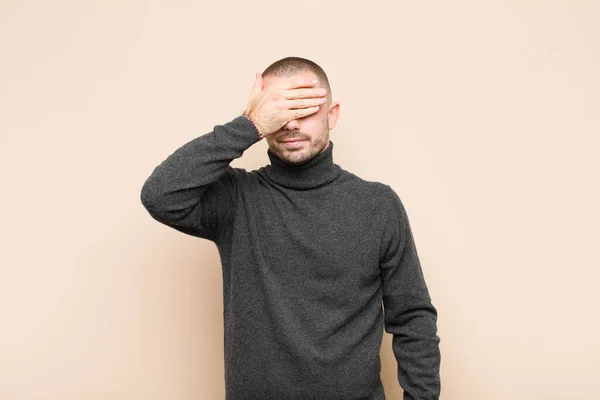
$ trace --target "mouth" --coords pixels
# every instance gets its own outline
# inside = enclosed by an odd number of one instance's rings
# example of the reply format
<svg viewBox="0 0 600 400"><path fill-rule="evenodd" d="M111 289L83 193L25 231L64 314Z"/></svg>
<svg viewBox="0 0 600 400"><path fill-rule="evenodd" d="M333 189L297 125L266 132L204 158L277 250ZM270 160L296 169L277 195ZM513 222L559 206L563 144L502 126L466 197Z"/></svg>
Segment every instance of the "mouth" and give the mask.
<svg viewBox="0 0 600 400"><path fill-rule="evenodd" d="M293 147L298 146L302 144L307 140L305 139L289 139L291 140L286 140L281 143L286 147Z"/></svg>

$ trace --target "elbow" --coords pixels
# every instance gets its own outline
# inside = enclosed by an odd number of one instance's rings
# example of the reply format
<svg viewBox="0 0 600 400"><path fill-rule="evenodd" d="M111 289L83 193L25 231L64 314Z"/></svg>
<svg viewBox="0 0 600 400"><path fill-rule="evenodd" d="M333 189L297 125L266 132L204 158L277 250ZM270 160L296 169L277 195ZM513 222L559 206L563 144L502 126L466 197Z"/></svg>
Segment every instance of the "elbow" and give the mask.
<svg viewBox="0 0 600 400"><path fill-rule="evenodd" d="M160 197L154 189L153 191L153 186L151 182L151 178L148 178L145 182L141 189L140 194L140 200L145 209L150 213L153 217L157 215L160 208Z"/></svg>
<svg viewBox="0 0 600 400"><path fill-rule="evenodd" d="M143 206L147 209L152 206L153 198L148 184L148 180L146 180L140 192L140 200Z"/></svg>

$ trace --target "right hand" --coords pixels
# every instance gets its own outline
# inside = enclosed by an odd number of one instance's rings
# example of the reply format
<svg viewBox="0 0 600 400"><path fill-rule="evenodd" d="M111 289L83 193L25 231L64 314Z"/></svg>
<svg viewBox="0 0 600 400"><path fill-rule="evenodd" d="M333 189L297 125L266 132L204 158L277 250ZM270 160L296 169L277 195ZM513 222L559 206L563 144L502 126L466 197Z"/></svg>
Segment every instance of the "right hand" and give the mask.
<svg viewBox="0 0 600 400"><path fill-rule="evenodd" d="M298 76L277 85L271 85L263 91L263 79L261 73L256 73L256 80L251 92L245 112L255 123L260 131L265 136L277 132L289 121L307 116L316 113L321 105L327 101L327 94L319 91L326 89L312 88L317 84L308 80L304 80Z"/></svg>

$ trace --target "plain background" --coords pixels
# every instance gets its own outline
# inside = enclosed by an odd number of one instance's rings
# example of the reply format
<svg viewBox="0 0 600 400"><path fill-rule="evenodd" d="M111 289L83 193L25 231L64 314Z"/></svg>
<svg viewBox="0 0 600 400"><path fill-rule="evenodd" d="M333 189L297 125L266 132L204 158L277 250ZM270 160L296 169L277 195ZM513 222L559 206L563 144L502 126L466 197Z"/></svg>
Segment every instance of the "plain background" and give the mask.
<svg viewBox="0 0 600 400"><path fill-rule="evenodd" d="M367 2L275 1L1 1L0 8L0 159L2 248L0 256L0 396L3 400L96 399L223 399L222 277L217 249L212 242L188 236L155 222L139 202L140 188L155 166L183 144L238 116L244 110L256 73L287 55L309 58L323 67L329 76L334 100L341 103L340 120L330 136L335 145L334 162L359 176L392 185L406 205L431 297L438 310L443 400L600 399L599 253L600 40L600 3L592 1L371 1ZM389 399L401 399L390 335L384 333L382 378ZM268 163L266 141L255 144L231 165L252 170Z"/></svg>

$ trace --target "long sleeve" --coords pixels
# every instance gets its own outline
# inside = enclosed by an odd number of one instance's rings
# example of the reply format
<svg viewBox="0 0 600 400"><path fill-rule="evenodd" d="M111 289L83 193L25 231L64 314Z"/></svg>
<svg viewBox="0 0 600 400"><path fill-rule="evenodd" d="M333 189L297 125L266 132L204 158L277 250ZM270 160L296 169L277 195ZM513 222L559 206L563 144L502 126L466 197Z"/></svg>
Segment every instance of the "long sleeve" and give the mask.
<svg viewBox="0 0 600 400"><path fill-rule="evenodd" d="M380 270L383 288L385 331L393 335L392 346L398 365L398 380L404 391L404 400L439 400L441 388L439 372L441 357L439 347L440 339L437 335L437 310L432 304L418 256L406 211L398 195L394 192L393 210L386 223L380 251Z"/></svg>
<svg viewBox="0 0 600 400"><path fill-rule="evenodd" d="M154 219L186 234L214 240L222 227L229 223L236 200L236 178L246 170L233 168L229 165L233 159L241 157L244 151L259 140L256 130L251 122L245 117L241 115L222 125L216 125L212 131L194 139L179 148L154 169L143 185L140 196L142 204Z"/></svg>

